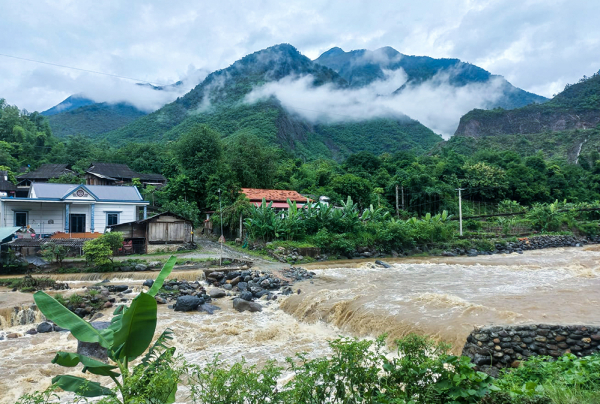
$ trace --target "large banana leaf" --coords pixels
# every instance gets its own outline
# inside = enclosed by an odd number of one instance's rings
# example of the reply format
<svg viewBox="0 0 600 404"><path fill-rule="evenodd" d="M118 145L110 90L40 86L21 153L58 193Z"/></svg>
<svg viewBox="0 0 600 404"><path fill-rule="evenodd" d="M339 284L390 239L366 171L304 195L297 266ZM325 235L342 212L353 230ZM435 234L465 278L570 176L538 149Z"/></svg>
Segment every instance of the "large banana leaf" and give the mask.
<svg viewBox="0 0 600 404"><path fill-rule="evenodd" d="M57 376L52 379L52 383L66 391L73 392L85 397L94 397L110 395L115 395L112 391L96 382L92 382L86 379L69 375L60 375L62 376Z"/></svg>
<svg viewBox="0 0 600 404"><path fill-rule="evenodd" d="M140 293L132 302L130 306L125 312L120 320L121 328L114 333L114 341L113 345L116 357L120 359L127 357L130 360L134 359L142 354L149 346L153 338L157 321L157 304L155 298L146 293Z"/></svg>
<svg viewBox="0 0 600 404"><path fill-rule="evenodd" d="M147 293L151 296L154 297L158 292L162 286L166 278L171 272L177 260L176 256L171 256L165 264L159 274L157 278L150 289Z"/></svg>
<svg viewBox="0 0 600 404"><path fill-rule="evenodd" d="M102 333L95 329L92 325L69 310L53 298L42 291L39 291L34 294L34 299L40 311L50 320L60 327L70 330L74 337L83 342L98 343L105 348L109 348L112 344L112 333Z"/></svg>
<svg viewBox="0 0 600 404"><path fill-rule="evenodd" d="M118 377L121 375L111 370L118 368L116 366L112 366L102 362L83 355L59 351L51 362L67 367L74 367L81 363L84 365L83 372L89 371L90 373L103 376L114 377Z"/></svg>

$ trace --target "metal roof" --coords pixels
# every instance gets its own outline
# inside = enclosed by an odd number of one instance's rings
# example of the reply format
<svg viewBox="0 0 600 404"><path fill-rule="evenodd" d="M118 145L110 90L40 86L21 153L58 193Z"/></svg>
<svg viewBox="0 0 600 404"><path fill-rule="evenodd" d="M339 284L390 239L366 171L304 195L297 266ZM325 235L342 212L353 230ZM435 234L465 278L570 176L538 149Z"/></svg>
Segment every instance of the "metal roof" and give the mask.
<svg viewBox="0 0 600 404"><path fill-rule="evenodd" d="M297 191L283 190L264 189L246 188L242 188L241 191L251 201L256 201L261 202L264 198L267 203L271 201L278 202L287 202L287 200L299 202L305 202L310 199L301 195Z"/></svg>
<svg viewBox="0 0 600 404"><path fill-rule="evenodd" d="M98 174L104 177L127 179L139 178L139 174L130 169L126 164L108 163L92 163L92 165L88 168L87 173Z"/></svg>
<svg viewBox="0 0 600 404"><path fill-rule="evenodd" d="M40 183L32 183L30 194L35 194L35 198L28 198L33 200L38 199L64 199L73 193L76 189L81 188L88 191L97 201L112 201L135 202L142 202L143 199L135 186L110 186L90 185L68 184Z"/></svg>
<svg viewBox="0 0 600 404"><path fill-rule="evenodd" d="M2 241L7 238L10 237L19 230L22 228L20 227L0 227L0 241Z"/></svg>
<svg viewBox="0 0 600 404"><path fill-rule="evenodd" d="M17 178L22 179L46 179L57 178L66 173L71 173L75 174L72 170L68 169L68 164L42 164L38 169L25 173L18 175Z"/></svg>
<svg viewBox="0 0 600 404"><path fill-rule="evenodd" d="M192 223L192 220L190 220L182 216L175 214L171 212L167 211L168 212L163 212L152 216L145 219L111 225L107 225L106 227L108 228L112 228L126 225L137 224L148 222L161 216L166 215L173 216L186 222L188 222Z"/></svg>
<svg viewBox="0 0 600 404"><path fill-rule="evenodd" d="M9 246L16 247L40 247L46 244L51 242L55 244L60 245L67 247L82 247L86 241L92 240L90 239L82 238L62 239L40 238L24 238L15 239L8 243Z"/></svg>

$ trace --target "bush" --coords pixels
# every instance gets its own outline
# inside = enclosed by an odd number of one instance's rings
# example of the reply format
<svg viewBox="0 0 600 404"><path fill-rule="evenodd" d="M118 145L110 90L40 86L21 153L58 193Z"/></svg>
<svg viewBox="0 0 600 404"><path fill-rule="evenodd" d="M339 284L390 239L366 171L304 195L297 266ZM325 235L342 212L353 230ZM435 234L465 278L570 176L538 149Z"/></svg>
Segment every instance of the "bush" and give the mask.
<svg viewBox="0 0 600 404"><path fill-rule="evenodd" d="M317 246L328 252L339 254L349 257L353 255L356 249L355 241L352 239L352 235L347 233L339 234L333 234L326 229L322 229L314 236L314 241Z"/></svg>
<svg viewBox="0 0 600 404"><path fill-rule="evenodd" d="M490 252L495 250L495 245L496 244L491 241L483 239L477 239L472 241L475 248L479 251L485 251Z"/></svg>
<svg viewBox="0 0 600 404"><path fill-rule="evenodd" d="M119 232L110 232L104 234L97 238L88 241L84 243L83 249L87 263L92 263L101 268L106 269L112 269L113 265L113 261L112 259L114 251L123 246L123 235Z"/></svg>

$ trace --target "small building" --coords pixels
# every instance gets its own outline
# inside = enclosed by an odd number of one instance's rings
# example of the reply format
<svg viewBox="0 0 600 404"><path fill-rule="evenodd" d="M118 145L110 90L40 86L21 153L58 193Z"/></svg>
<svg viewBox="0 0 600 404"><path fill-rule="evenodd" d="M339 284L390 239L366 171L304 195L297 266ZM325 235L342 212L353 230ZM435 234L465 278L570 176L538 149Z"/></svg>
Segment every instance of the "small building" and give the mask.
<svg viewBox="0 0 600 404"><path fill-rule="evenodd" d="M0 196L5 197L9 196L14 197L18 196L17 193L19 188L8 179L8 172L4 170L0 170Z"/></svg>
<svg viewBox="0 0 600 404"><path fill-rule="evenodd" d="M160 187L166 184L166 178L160 174L150 174L138 173L130 169L126 164L106 163L92 163L92 164L85 173L85 181L86 185L124 185L131 184L134 178L138 178L144 186L149 185Z"/></svg>
<svg viewBox="0 0 600 404"><path fill-rule="evenodd" d="M27 172L17 175L17 184L19 191L16 196L21 197L26 197L32 183L46 183L53 179L57 179L64 175L70 175L77 176L78 174L69 168L68 164L43 164L35 170Z"/></svg>
<svg viewBox="0 0 600 404"><path fill-rule="evenodd" d="M310 198L303 196L296 191L281 190L246 188L242 188L241 192L251 201L249 202L259 207L262 203L263 199L268 203L272 202L272 208L276 209L285 210L289 208L287 201L296 202L298 207L302 207L308 202L313 202Z"/></svg>
<svg viewBox="0 0 600 404"><path fill-rule="evenodd" d="M174 251L193 242L193 223L192 221L170 212L164 212L146 219L111 225L107 226L108 231L117 231L122 233L125 241L122 253L136 253L136 254L157 252L158 251Z"/></svg>
<svg viewBox="0 0 600 404"><path fill-rule="evenodd" d="M88 238L95 237L94 233L103 233L107 226L137 220L140 216L146 217L146 208L149 202L144 201L136 187L130 186L91 186L72 184L33 183L27 197L0 197L0 227L16 227L25 228L37 238L54 236L59 238L64 231L66 238Z"/></svg>

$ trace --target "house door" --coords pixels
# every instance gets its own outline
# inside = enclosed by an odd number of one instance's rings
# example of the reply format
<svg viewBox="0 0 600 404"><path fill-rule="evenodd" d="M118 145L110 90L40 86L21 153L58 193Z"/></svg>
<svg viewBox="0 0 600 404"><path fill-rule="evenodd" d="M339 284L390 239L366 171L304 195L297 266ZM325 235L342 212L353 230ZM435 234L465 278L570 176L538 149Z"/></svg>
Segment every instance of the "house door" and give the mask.
<svg viewBox="0 0 600 404"><path fill-rule="evenodd" d="M71 214L70 217L70 232L73 233L84 233L86 228L86 215L84 214Z"/></svg>

